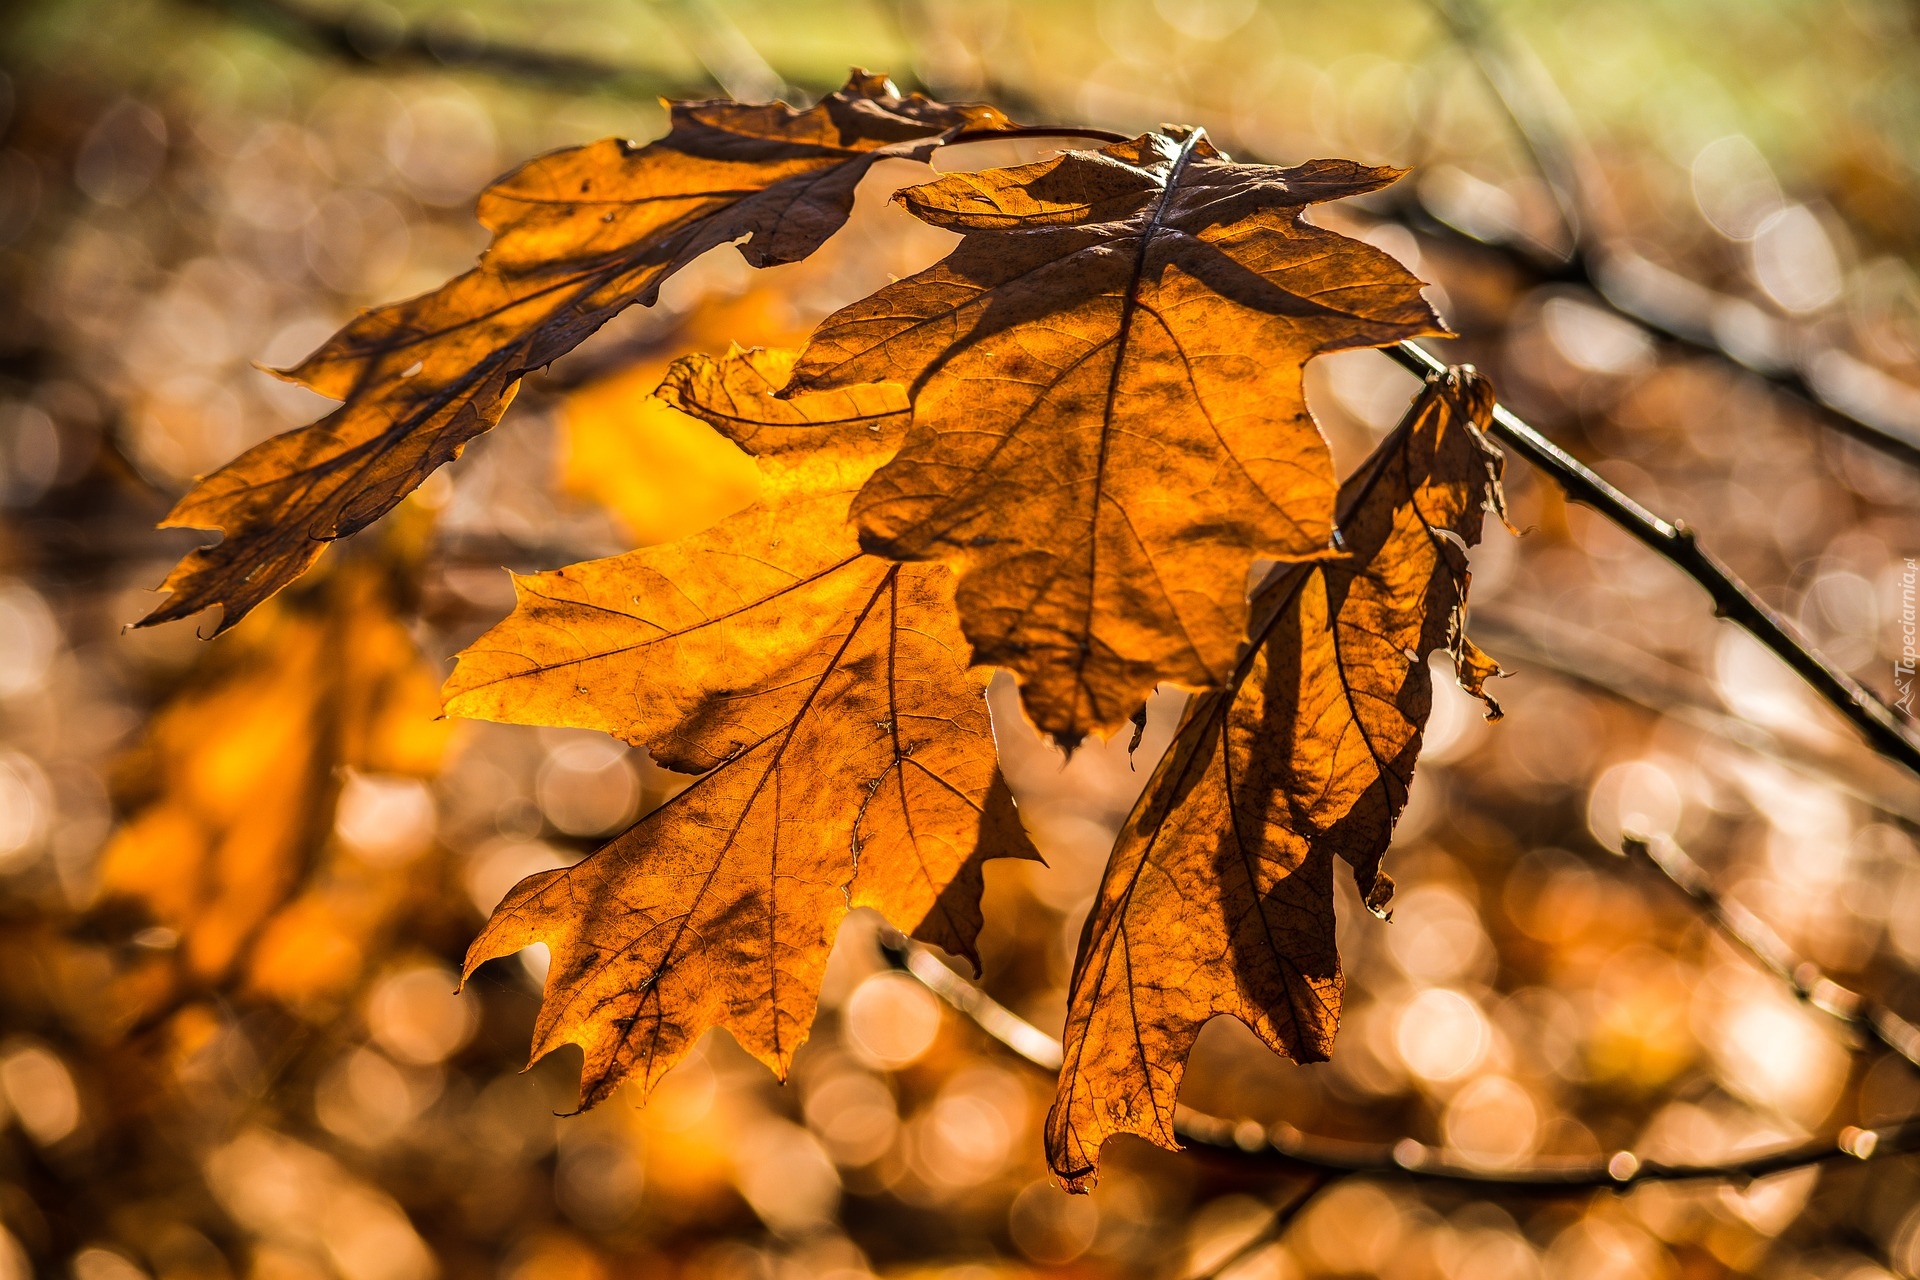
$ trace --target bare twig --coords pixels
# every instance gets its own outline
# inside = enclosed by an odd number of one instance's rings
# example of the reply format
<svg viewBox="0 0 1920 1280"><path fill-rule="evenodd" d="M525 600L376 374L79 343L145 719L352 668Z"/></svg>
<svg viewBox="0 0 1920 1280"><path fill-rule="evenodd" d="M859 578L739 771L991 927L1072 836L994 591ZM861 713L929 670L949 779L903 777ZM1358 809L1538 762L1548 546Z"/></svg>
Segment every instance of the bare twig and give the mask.
<svg viewBox="0 0 1920 1280"><path fill-rule="evenodd" d="M1604 237L1601 214L1614 212L1607 185L1550 77L1523 43L1508 39L1478 0L1428 0L1497 98L1544 184L1550 189L1570 238L1568 253L1556 253L1548 276L1586 285L1617 313L1651 329L1658 336L1717 356L1762 378L1844 432L1909 463L1920 462L1920 389L1903 385L1806 332L1791 333L1784 321L1773 322L1777 340L1765 351L1731 347L1719 334L1725 316L1758 314L1748 301L1725 296L1649 262L1621 242Z"/></svg>
<svg viewBox="0 0 1920 1280"><path fill-rule="evenodd" d="M567 91L600 90L641 97L706 97L722 87L718 78L701 81L669 80L649 70L492 40L464 26L381 25L364 16L333 14L294 0L182 0L235 19L283 41L338 60L374 67L425 65L453 68L467 67Z"/></svg>
<svg viewBox="0 0 1920 1280"><path fill-rule="evenodd" d="M1545 671L1773 761L1822 786L1912 826L1920 826L1920 795L1897 765L1851 741L1829 749L1725 711L1703 677L1640 648L1546 610L1504 602L1474 604L1472 629L1476 641L1500 656L1503 666Z"/></svg>
<svg viewBox="0 0 1920 1280"><path fill-rule="evenodd" d="M956 973L928 951L899 934L882 933L880 947L889 964L908 973L994 1038L1043 1070L1057 1073L1065 1063L1061 1042L1033 1026Z"/></svg>
<svg viewBox="0 0 1920 1280"><path fill-rule="evenodd" d="M1789 623L1750 591L1726 566L1700 545L1691 528L1662 520L1581 463L1504 406L1497 404L1489 434L1550 476L1570 500L1588 505L1691 577L1713 598L1717 615L1735 622L1779 657L1860 730L1875 750L1920 775L1920 737L1883 701L1800 640ZM1384 350L1399 364L1424 378L1443 375L1449 366L1414 343L1404 342Z"/></svg>
<svg viewBox="0 0 1920 1280"><path fill-rule="evenodd" d="M1823 425L1910 466L1920 466L1920 416L1895 412L1883 403L1876 408L1858 385L1857 361L1836 364L1837 351L1818 342L1795 340L1784 344L1805 351L1804 359L1780 363L1757 360L1750 352L1734 352L1720 340L1718 318L1736 313L1752 315L1752 304L1680 276L1617 244L1583 248L1567 259L1544 262L1518 241L1481 238L1445 221L1410 189L1384 195L1368 213L1428 240L1455 244L1495 256L1530 285L1565 285L1587 290L1595 303L1643 328L1653 339L1717 359L1794 403ZM1875 384L1889 389L1901 385L1883 373ZM1920 400L1920 388L1901 388L1907 394Z"/></svg>
<svg viewBox="0 0 1920 1280"><path fill-rule="evenodd" d="M1562 260L1571 259L1592 234L1592 220L1588 208L1588 180L1564 131L1551 125L1521 79L1513 57L1499 46L1500 36L1479 6L1471 0L1429 0L1430 5L1491 91L1521 141L1535 169L1553 197L1567 238Z"/></svg>
<svg viewBox="0 0 1920 1280"><path fill-rule="evenodd" d="M1723 935L1755 958L1761 966L1780 979L1803 1002L1833 1018L1865 1038L1876 1042L1920 1068L1920 1028L1885 1006L1830 979L1817 965L1802 958L1768 925L1743 906L1720 896L1712 887L1709 875L1670 839L1629 835L1622 840L1623 853L1652 867L1692 900Z"/></svg>
<svg viewBox="0 0 1920 1280"><path fill-rule="evenodd" d="M1642 1158L1630 1150L1617 1151L1605 1160L1571 1160L1510 1169L1490 1169L1459 1162L1410 1137L1391 1144L1353 1142L1306 1135L1286 1125L1263 1126L1252 1120L1234 1121L1181 1107L1176 1110L1173 1129L1182 1142L1218 1157L1265 1166L1304 1167L1344 1174L1396 1175L1421 1180L1498 1188L1513 1194L1557 1194L1604 1188L1625 1189L1642 1183L1705 1180L1740 1181L1838 1160L1870 1160L1920 1153L1920 1115L1875 1128L1845 1127L1832 1137L1778 1147L1721 1162L1676 1165ZM1063 1060L1062 1044L995 1001L906 937L884 931L879 947L888 964L913 976L1000 1043L1045 1072L1057 1072Z"/></svg>
<svg viewBox="0 0 1920 1280"><path fill-rule="evenodd" d="M1291 1225L1320 1193L1345 1175L1339 1172L1321 1170L1311 1174L1305 1184L1276 1209L1267 1222L1248 1239L1232 1250L1223 1258L1192 1278L1192 1280L1217 1280L1233 1268L1265 1247L1282 1239Z"/></svg>
<svg viewBox="0 0 1920 1280"><path fill-rule="evenodd" d="M1834 347L1818 326L1774 320L1768 352L1733 346L1723 339L1729 317L1754 316L1759 310L1745 298L1718 293L1617 243L1598 247L1574 261L1577 282L1588 286L1613 311L1637 323L1667 342L1718 358L1804 408L1817 421L1910 466L1920 466L1920 390Z"/></svg>

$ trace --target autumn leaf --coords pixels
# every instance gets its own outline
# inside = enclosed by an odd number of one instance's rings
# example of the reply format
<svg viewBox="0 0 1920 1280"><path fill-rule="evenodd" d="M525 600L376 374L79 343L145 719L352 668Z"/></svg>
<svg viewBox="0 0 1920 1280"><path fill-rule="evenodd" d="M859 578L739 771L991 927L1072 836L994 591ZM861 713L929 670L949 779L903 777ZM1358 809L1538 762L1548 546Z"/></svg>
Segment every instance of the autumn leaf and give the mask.
<svg viewBox="0 0 1920 1280"><path fill-rule="evenodd" d="M1486 380L1466 368L1428 385L1401 425L1341 489L1342 558L1280 568L1255 597L1253 638L1226 689L1198 697L1119 837L1081 941L1070 992L1065 1063L1046 1132L1050 1165L1071 1190L1093 1183L1100 1146L1113 1134L1134 1133L1176 1150L1172 1115L1187 1057L1204 1023L1218 1015L1236 1016L1277 1052L1297 1061L1323 1060L1331 1050L1342 998L1331 877L1336 854L1350 862L1371 905L1383 911L1392 883L1377 868L1407 793L1433 695L1427 655L1449 649L1463 685L1478 696L1496 667L1466 640L1461 624L1468 577L1464 548L1478 540L1485 510L1499 510L1500 455L1481 434L1494 405Z"/></svg>
<svg viewBox="0 0 1920 1280"><path fill-rule="evenodd" d="M896 448L906 423L905 398L897 387L868 386L781 401L771 396L792 369L793 351L756 350L718 360L696 355L676 363L660 388L659 400L714 427L757 457L765 499L701 534L668 544L546 573L514 577L516 608L510 618L464 651L445 691L447 711L465 717L599 729L649 749L668 768L698 773L713 768L789 714L781 681L817 644L822 630L870 594L882 563L862 554L846 521L847 505L867 475Z"/></svg>
<svg viewBox="0 0 1920 1280"><path fill-rule="evenodd" d="M991 856L1033 856L998 775L984 689L953 614L951 577L941 565L896 565L861 553L845 516L851 496L897 443L907 418L898 388L870 387L776 401L794 353L752 352L676 365L661 394L757 453L768 481L762 503L684 541L516 580L517 610L464 654L446 689L451 714L602 729L651 748L663 764L706 771L686 789L577 866L523 880L507 897L469 951L467 968L542 941L554 957L533 1044L536 1058L569 1041L585 1050L582 1103L597 1103L630 1074L646 1092L712 1026L726 1026L743 1046L782 1076L811 1025L831 940L847 910L866 905L950 952L972 957L979 924L980 863Z"/></svg>
<svg viewBox="0 0 1920 1280"><path fill-rule="evenodd" d="M178 935L168 988L212 991L230 986L295 1002L349 983L364 961L367 893L351 894L356 904L344 916L327 884L337 805L349 772L427 779L437 770L451 727L437 720L433 678L394 609L384 567L355 559L342 564L305 591L271 609L209 656L187 686L162 708L125 768L122 788L133 810L106 845L100 868L101 895Z"/></svg>
<svg viewBox="0 0 1920 1280"><path fill-rule="evenodd" d="M961 131L1001 129L1006 118L990 107L946 105L899 92L885 78L856 71L845 87L807 110L719 101L672 104L670 134L644 148L613 138L536 159L485 190L477 212L495 238L475 269L420 297L363 313L284 377L345 403L322 421L261 443L198 484L163 521L163 526L222 530L223 541L188 554L162 584L172 595L142 621L149 626L221 605L223 631L311 566L328 541L352 534L380 517L503 415L523 376L571 350L625 307L653 302L665 278L708 250L733 242L754 267L797 261L817 249L847 218L859 180L882 158L920 159Z"/></svg>
<svg viewBox="0 0 1920 1280"><path fill-rule="evenodd" d="M895 197L922 220L966 235L945 260L829 317L806 348L792 388L813 391L881 380L910 385L915 423L897 458L877 473L853 506L866 548L899 560L943 559L957 568L961 619L978 661L1014 671L1036 724L1065 744L1120 726L1160 680L1209 689L1227 680L1246 624L1246 575L1255 557L1302 561L1330 552L1336 490L1330 454L1301 397L1302 364L1315 354L1444 332L1413 277L1383 252L1306 222L1308 205L1378 189L1400 173L1331 159L1288 168L1231 163L1196 130L1162 133L1018 167L949 175Z"/></svg>

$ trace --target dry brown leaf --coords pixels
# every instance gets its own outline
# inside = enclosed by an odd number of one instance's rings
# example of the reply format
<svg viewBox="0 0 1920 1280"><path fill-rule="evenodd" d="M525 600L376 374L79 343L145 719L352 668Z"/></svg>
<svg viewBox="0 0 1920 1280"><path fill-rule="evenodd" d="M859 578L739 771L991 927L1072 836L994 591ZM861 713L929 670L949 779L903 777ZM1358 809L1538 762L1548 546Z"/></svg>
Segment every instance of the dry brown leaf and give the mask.
<svg viewBox="0 0 1920 1280"><path fill-rule="evenodd" d="M768 498L693 539L517 580L517 610L464 654L446 690L452 714L602 729L651 748L664 764L706 771L685 790L577 866L526 879L503 902L469 952L468 966L544 941L554 956L533 1046L536 1058L567 1042L585 1049L582 1103L595 1104L630 1075L647 1091L712 1026L726 1026L743 1046L782 1075L811 1023L828 952L840 921L851 907L870 906L919 937L971 958L979 925L980 863L992 856L1032 856L998 775L984 689L953 615L951 576L939 565L895 565L860 553L845 514L852 494L897 442L906 417L898 388L865 388L778 401L768 394L785 380L794 353L756 352L678 364L661 393L757 453L768 476Z"/></svg>
<svg viewBox="0 0 1920 1280"><path fill-rule="evenodd" d="M125 771L135 810L109 840L99 871L103 900L124 903L179 936L174 958L179 985L199 989L239 986L294 1002L352 980L364 959L362 929L350 927L345 968L310 945L292 950L279 943L293 930L310 943L328 915L317 878L328 861L344 771L426 778L436 773L451 727L437 719L434 680L390 602L384 569L356 559L342 564L308 590L276 606L207 657L204 669L159 712Z"/></svg>
<svg viewBox="0 0 1920 1280"><path fill-rule="evenodd" d="M978 661L1015 671L1036 724L1066 744L1120 726L1160 680L1209 689L1228 678L1246 622L1246 574L1254 557L1301 560L1329 552L1337 487L1330 456L1301 396L1301 366L1315 354L1444 332L1413 277L1385 253L1304 221L1307 205L1381 188L1400 173L1329 159L1290 169L1230 163L1198 131L1157 134L1020 167L950 175L895 197L926 222L966 234L948 259L828 318L806 349L792 386L801 392L886 380L910 385L916 420L898 456L867 485L853 508L867 549L898 559L946 559L960 573L959 609Z"/></svg>
<svg viewBox="0 0 1920 1280"><path fill-rule="evenodd" d="M846 220L859 179L882 158L918 158L962 130L995 129L1007 123L992 107L942 105L917 95L901 96L885 78L857 71L844 88L808 110L720 101L673 104L671 133L644 148L614 138L536 159L484 191L478 213L495 238L477 268L420 297L364 313L284 376L345 404L317 423L263 442L197 485L169 514L162 526L223 530L224 540L186 555L162 586L173 594L142 622L167 622L221 604L223 631L310 566L327 542L365 528L500 419L524 375L564 355L628 305L652 303L666 277L710 249L731 243L756 267L792 262L812 252Z"/></svg>
<svg viewBox="0 0 1920 1280"><path fill-rule="evenodd" d="M1441 647L1453 652L1463 685L1476 694L1494 666L1465 640L1460 623L1467 584L1465 547L1478 540L1485 510L1498 510L1500 455L1480 434L1494 403L1489 385L1469 369L1428 385L1406 419L1341 491L1343 558L1281 569L1254 598L1255 635L1228 688L1198 697L1120 836L1083 935L1071 988L1064 1067L1046 1131L1050 1165L1071 1190L1093 1183L1100 1146L1113 1134L1134 1133L1174 1149L1173 1113L1186 1059L1204 1023L1220 1014L1239 1018L1275 1051L1297 1061L1321 1060L1330 1053L1342 998L1331 877L1335 854L1351 862L1372 905L1383 910L1390 883L1377 867L1406 798L1433 692L1426 657Z"/></svg>

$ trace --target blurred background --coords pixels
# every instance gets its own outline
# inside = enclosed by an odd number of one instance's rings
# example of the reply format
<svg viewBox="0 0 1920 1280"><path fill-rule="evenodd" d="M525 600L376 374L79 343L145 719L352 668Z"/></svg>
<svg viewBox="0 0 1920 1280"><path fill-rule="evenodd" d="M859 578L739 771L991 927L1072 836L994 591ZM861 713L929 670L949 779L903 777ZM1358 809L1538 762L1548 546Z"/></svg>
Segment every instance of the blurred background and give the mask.
<svg viewBox="0 0 1920 1280"><path fill-rule="evenodd" d="M1595 1195L1495 1195L1389 1177L1336 1182L1274 1242L1258 1234L1308 1174L1115 1143L1096 1192L1069 1199L1045 1180L1038 1130L1052 1082L881 961L871 916L843 930L813 1036L784 1088L717 1034L640 1110L625 1096L576 1117L571 1049L522 1073L545 958L536 947L454 989L464 945L518 877L579 858L668 794L674 777L604 736L435 720L448 657L511 607L507 576L686 534L745 501L740 459L705 428L643 399L675 354L781 341L952 243L883 202L914 170L878 171L849 230L811 262L755 274L723 249L526 388L499 430L227 638L203 645L189 624L128 633L169 565L202 537L151 527L195 477L329 407L256 367L291 364L360 308L431 288L485 244L470 206L489 178L542 149L665 130L658 95L814 98L858 63L949 98L992 98L1023 119L1127 129L1200 122L1234 154L1286 164L1329 153L1414 168L1395 189L1316 216L1407 261L1461 337L1435 348L1489 372L1508 403L1660 515L1683 518L1836 664L1893 698L1920 529L1920 11L1898 0L1328 3L1323 0L567 0L333 5L321 0L16 0L0 18L0 1277L419 1280L442 1276L808 1280L1056 1274L1194 1278L1874 1277L1920 1273L1920 1169L1910 1160ZM1489 1171L1616 1151L1696 1162L1920 1111L1920 1071L1859 1047L1716 933L1670 884L1618 855L1623 831L1671 837L1737 902L1835 979L1920 1016L1920 788L1878 759L1683 576L1512 461L1512 522L1473 554L1473 631L1506 666L1504 723L1486 725L1445 674L1418 780L1387 865L1401 886L1392 925L1371 919L1340 882L1348 1012L1330 1065L1289 1067L1235 1024L1207 1028L1182 1099L1229 1120L1386 1144L1408 1136ZM1138 754L1092 744L1071 760L1011 729L1001 750L1047 864L990 867L983 985L1054 1035L1079 929L1109 843L1180 711L1162 694ZM1373 352L1316 361L1308 391L1345 470L1394 423L1416 382ZM949 168L1027 158L1003 143L943 155Z"/></svg>

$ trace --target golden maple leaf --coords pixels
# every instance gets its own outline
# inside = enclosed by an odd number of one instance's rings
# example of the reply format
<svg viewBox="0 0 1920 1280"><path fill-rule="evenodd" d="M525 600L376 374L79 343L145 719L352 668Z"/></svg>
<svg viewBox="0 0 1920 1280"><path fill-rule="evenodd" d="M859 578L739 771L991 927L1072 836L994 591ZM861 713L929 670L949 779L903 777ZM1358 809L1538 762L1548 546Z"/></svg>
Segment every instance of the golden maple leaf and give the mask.
<svg viewBox="0 0 1920 1280"><path fill-rule="evenodd" d="M946 950L971 957L979 924L980 865L989 856L1033 856L998 775L984 688L953 614L951 577L941 565L897 565L861 553L845 516L851 496L897 443L907 417L898 388L870 387L776 401L794 353L754 352L680 362L661 394L756 452L768 480L763 501L691 539L516 580L516 611L465 652L447 687L448 712L510 721L603 729L652 749L663 764L706 771L687 788L577 866L529 877L507 896L469 951L467 968L541 941L554 957L536 1030L535 1057L571 1041L586 1051L582 1103L596 1103L630 1074L647 1090L712 1026L721 1026L781 1076L809 1030L832 938L848 909L866 905Z"/></svg>
<svg viewBox="0 0 1920 1280"><path fill-rule="evenodd" d="M1464 686L1476 695L1497 667L1466 640L1460 624L1468 579L1464 548L1478 540L1485 510L1499 510L1500 454L1482 437L1494 400L1486 380L1465 369L1426 388L1401 425L1341 489L1342 558L1281 568L1255 597L1253 636L1227 689L1200 696L1122 830L1082 937L1070 991L1065 1062L1046 1132L1050 1166L1071 1190L1092 1183L1102 1142L1116 1133L1135 1133L1174 1149L1173 1110L1187 1057L1204 1023L1222 1014L1239 1018L1274 1050L1300 1062L1324 1059L1331 1049L1342 997L1331 876L1336 854L1352 863L1372 906L1383 910L1390 884L1377 868L1405 799L1433 695L1427 655L1448 648Z"/></svg>
<svg viewBox="0 0 1920 1280"><path fill-rule="evenodd" d="M910 384L915 422L897 458L877 473L853 507L867 549L899 559L944 559L958 570L961 619L979 661L1014 671L1036 724L1065 744L1118 727L1161 680L1206 689L1225 682L1246 624L1246 574L1255 557L1300 561L1329 553L1337 488L1329 452L1301 397L1301 366L1315 354L1445 332L1410 273L1382 252L1304 221L1307 205L1381 188L1401 172L1327 159L1288 169L1230 163L1198 130L1158 134L1014 168L952 174L895 197L922 220L966 235L947 259L829 317L806 348L792 386L801 392L883 380Z"/></svg>
<svg viewBox="0 0 1920 1280"><path fill-rule="evenodd" d="M715 427L757 456L765 498L705 532L668 544L539 574L514 576L516 607L509 619L467 647L445 689L447 712L472 718L599 729L648 749L666 767L697 773L714 768L789 713L781 675L815 645L821 627L870 595L885 563L863 555L845 517L852 494L897 444L907 419L899 388L871 386L780 401L769 394L784 382L795 355L792 351L755 350L717 361L700 355L677 361L660 388L659 400Z"/></svg>
<svg viewBox="0 0 1920 1280"><path fill-rule="evenodd" d="M846 221L858 181L881 158L920 158L960 131L1002 128L1006 118L988 106L938 104L919 95L901 96L886 78L856 71L845 87L807 110L724 101L672 103L670 134L644 148L613 138L537 158L483 191L477 212L495 238L475 269L420 297L365 312L283 377L345 403L321 421L261 443L201 482L174 507L162 526L224 530L223 541L188 554L161 585L173 595L143 619L143 625L178 619L221 604L223 631L311 566L328 542L365 528L500 419L524 375L561 357L625 307L653 302L665 278L708 250L733 242L755 267L791 262L809 255Z"/></svg>

